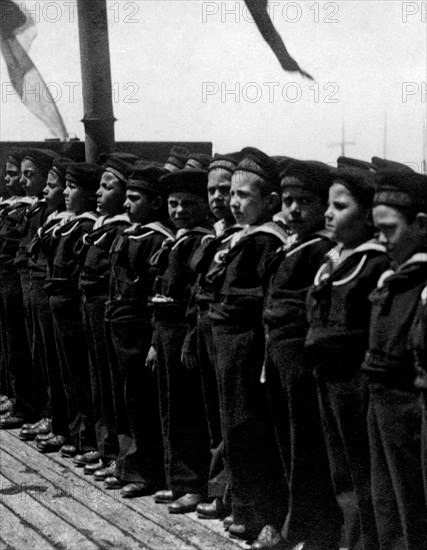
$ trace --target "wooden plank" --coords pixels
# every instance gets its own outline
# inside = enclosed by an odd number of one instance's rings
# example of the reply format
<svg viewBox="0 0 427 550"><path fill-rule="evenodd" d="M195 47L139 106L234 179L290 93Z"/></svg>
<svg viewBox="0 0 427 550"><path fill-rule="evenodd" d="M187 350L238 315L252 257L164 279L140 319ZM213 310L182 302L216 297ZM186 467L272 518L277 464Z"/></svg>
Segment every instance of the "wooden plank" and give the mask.
<svg viewBox="0 0 427 550"><path fill-rule="evenodd" d="M127 548L138 545L149 550L149 547L141 545L139 540L131 534L125 533L98 514L80 503L75 498L75 492L82 492L87 498L91 498L87 492L88 487L83 484L71 486L67 484L59 487L52 486L49 479L40 477L38 473L24 465L4 451L2 461L2 470L5 476L16 484L20 483L21 500L30 496L39 503L46 508L46 514L52 514L54 522L57 515L64 521L89 539L97 548L99 543L103 548L115 548L122 547ZM45 487L44 491L33 493L35 487L41 485Z"/></svg>
<svg viewBox="0 0 427 550"><path fill-rule="evenodd" d="M130 501L121 498L118 491L105 491L102 484L95 482L92 477L84 476L81 469L75 468L70 461L61 457L57 454L42 455L31 446L9 434L10 441L7 446L9 452L19 459L25 467L34 470L36 476L33 481L39 477L47 476L50 482L59 488L68 486L73 492L73 498L92 510L97 511L102 510L102 515L111 523L135 535L143 542L154 548L177 550L184 550L197 548L205 550L211 550L215 549L228 550L239 548L247 548L243 542L230 540L224 532L219 535L207 527L200 525L195 521L187 516L173 516L168 513L166 507L154 503L151 497L146 497Z"/></svg>
<svg viewBox="0 0 427 550"><path fill-rule="evenodd" d="M1 525L0 550L10 550L15 549L20 550L34 548L47 550L55 548L43 534L39 533L22 518L15 513L15 511L6 504L4 494L18 494L19 488L0 474L0 521Z"/></svg>
<svg viewBox="0 0 427 550"><path fill-rule="evenodd" d="M150 549L179 548L183 550L191 550L195 548L185 544L177 537L146 521L137 514L130 514L124 505L99 490L95 489L75 476L63 475L53 472L51 468L47 471L38 471L36 465L27 460L26 465L22 461L17 461L18 467L14 466L15 458L4 451L3 456L3 471L6 471L8 476L15 476L15 480L20 479L25 475L25 481L21 483L24 491L27 483L29 487L37 480L48 484L49 488L44 495L35 495L34 498L42 500L45 507L51 511L56 510L68 522L73 525L92 540L98 541L102 548L135 548ZM150 545L150 539L155 541L154 545Z"/></svg>
<svg viewBox="0 0 427 550"><path fill-rule="evenodd" d="M73 512L69 517L77 528L87 529L93 539L99 542L102 548L149 548L155 550L225 550L249 549L245 542L228 538L220 520L199 520L195 513L177 516L169 514L166 506L154 503L152 497L144 497L130 500L121 498L118 491L106 491L101 483L95 481L92 476L85 476L82 469L75 467L70 459L65 459L58 453L44 455L38 452L33 443L28 444L17 437L18 431L1 432L0 447L7 451L11 460L15 459L20 465L15 469L19 474L19 483L23 483L23 475L28 485L36 488L36 493L32 498L42 498L42 493L37 492L37 487L45 483L49 485L47 493L53 500L55 505L67 494L74 502L68 505L67 513ZM105 539L112 540L109 535L119 532L118 538L112 546L105 543ZM19 545L16 550L31 550L44 547ZM119 538L133 537L138 540L124 545ZM13 545L6 536L5 550L12 550ZM0 461L5 455L0 452ZM90 518L89 522L81 521ZM0 542L0 550L4 549Z"/></svg>
<svg viewBox="0 0 427 550"><path fill-rule="evenodd" d="M28 526L46 539L47 543L41 547L44 550L45 546L59 548L90 550L97 550L98 546L72 525L63 520L57 513L50 511L29 492L25 492L22 485L8 478L7 472L4 471L8 469L7 460L5 457L6 453L2 450L2 478L5 478L15 486L13 491L3 492L3 506L16 515L21 521L25 529ZM43 486L39 481L39 485L31 487L39 494L47 490L47 486ZM35 548L31 546L23 548Z"/></svg>
<svg viewBox="0 0 427 550"><path fill-rule="evenodd" d="M13 433L9 432L9 437L13 436L14 444L10 444L9 448L13 447L14 456L19 456L23 462L30 460L35 464L35 468L42 474L46 470L46 466L41 466L41 462L48 461L49 468L70 480L78 477L83 480L85 484L89 484L101 493L113 499L118 503L127 507L127 514L132 510L141 515L139 522L143 521L152 527L157 525L182 541L180 546L166 546L166 548L185 550L185 543L191 548L197 548L201 550L235 550L239 548L248 548L244 542L232 539L220 528L221 533L213 531L208 525L200 524L194 520L194 514L176 516L169 514L165 506L156 504L150 496L131 500L121 498L118 491L104 491L102 483L95 482L91 476L84 476L82 469L74 467L72 461L63 458L57 453L42 455L32 448L34 444L29 444L21 441ZM154 534L153 540L144 540L149 544L158 539Z"/></svg>

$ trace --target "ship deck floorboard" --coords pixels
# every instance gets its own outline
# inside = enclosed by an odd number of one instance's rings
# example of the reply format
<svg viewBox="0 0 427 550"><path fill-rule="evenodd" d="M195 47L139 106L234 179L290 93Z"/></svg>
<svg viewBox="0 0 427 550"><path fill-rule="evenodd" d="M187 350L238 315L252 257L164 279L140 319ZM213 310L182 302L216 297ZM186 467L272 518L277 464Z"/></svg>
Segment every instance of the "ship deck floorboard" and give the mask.
<svg viewBox="0 0 427 550"><path fill-rule="evenodd" d="M34 443L21 441L18 436L19 430L0 431L0 550L42 550L59 549L63 550L130 549L163 550L230 550L249 549L248 545L241 541L230 539L224 529L220 520L199 520L195 513L183 515L168 514L167 506L156 504L150 496L133 499L122 499L118 490L108 491L103 488L103 484L84 474L82 469L74 466L70 459L63 458L59 453L43 454L37 451Z"/></svg>

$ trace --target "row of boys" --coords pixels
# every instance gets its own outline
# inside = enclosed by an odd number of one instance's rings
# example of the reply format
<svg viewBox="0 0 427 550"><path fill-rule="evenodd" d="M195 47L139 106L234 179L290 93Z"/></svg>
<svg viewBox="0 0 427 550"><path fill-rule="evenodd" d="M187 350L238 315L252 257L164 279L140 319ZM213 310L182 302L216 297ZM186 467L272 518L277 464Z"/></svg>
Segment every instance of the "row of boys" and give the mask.
<svg viewBox="0 0 427 550"><path fill-rule="evenodd" d="M400 164L373 158L371 163L340 157L336 170L318 162L268 156L253 147L213 158L176 149L163 165L120 153L102 157L100 165L72 162L45 150L13 151L6 161L6 183L11 196L1 202L0 249L1 409L0 428L20 428L20 438L35 441L40 452L61 452L110 489L119 488L125 499L154 493L155 501L168 503L170 513L196 512L203 518L223 518L230 535L251 541L253 550L274 549L339 550L343 524L348 549L425 550L427 537L426 319L427 315L427 178Z"/></svg>

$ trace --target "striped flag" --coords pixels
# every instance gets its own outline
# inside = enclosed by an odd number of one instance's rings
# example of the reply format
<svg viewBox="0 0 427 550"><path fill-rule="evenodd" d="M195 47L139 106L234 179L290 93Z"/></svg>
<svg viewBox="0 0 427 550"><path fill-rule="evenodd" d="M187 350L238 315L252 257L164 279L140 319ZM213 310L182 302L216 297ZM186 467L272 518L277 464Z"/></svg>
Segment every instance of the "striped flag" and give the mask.
<svg viewBox="0 0 427 550"><path fill-rule="evenodd" d="M298 64L290 55L281 37L277 31L267 11L268 0L245 0L247 7L261 34L270 47L285 71L298 72L303 76L309 79L313 80L312 76L301 69Z"/></svg>
<svg viewBox="0 0 427 550"><path fill-rule="evenodd" d="M0 0L0 41L1 51L5 60L11 82L15 90L19 95L24 105L46 125L55 137L65 141L67 137L67 132L62 118L45 82L28 54L29 48L37 33L34 21L29 14L25 15L13 0Z"/></svg>

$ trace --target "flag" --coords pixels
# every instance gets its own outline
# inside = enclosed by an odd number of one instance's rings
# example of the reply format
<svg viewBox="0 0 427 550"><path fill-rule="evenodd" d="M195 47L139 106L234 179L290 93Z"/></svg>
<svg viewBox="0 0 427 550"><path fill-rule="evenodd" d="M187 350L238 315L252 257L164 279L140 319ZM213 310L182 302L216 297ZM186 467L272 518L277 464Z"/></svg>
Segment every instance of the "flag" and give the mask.
<svg viewBox="0 0 427 550"><path fill-rule="evenodd" d="M280 63L283 69L291 72L296 71L309 79L313 80L312 76L301 69L298 64L290 55L281 37L277 31L267 11L268 0L245 0L246 5L261 34L270 47Z"/></svg>
<svg viewBox="0 0 427 550"><path fill-rule="evenodd" d="M13 0L0 0L0 44L2 53L6 63L11 83L26 107L46 125L54 136L63 140L67 140L67 133L64 123L51 94L42 77L27 53L36 34L35 24L30 15L25 15Z"/></svg>

